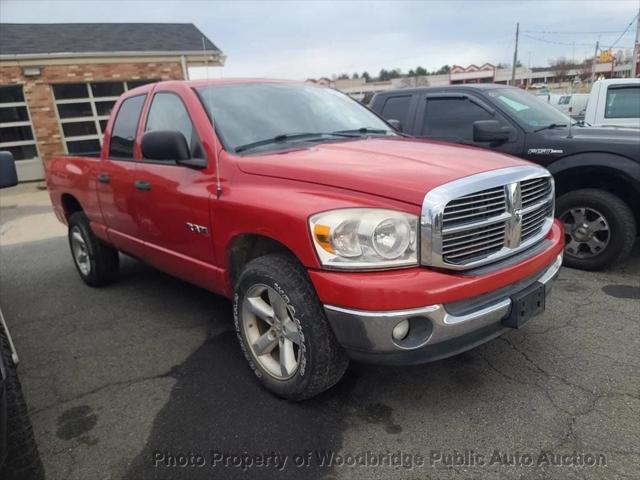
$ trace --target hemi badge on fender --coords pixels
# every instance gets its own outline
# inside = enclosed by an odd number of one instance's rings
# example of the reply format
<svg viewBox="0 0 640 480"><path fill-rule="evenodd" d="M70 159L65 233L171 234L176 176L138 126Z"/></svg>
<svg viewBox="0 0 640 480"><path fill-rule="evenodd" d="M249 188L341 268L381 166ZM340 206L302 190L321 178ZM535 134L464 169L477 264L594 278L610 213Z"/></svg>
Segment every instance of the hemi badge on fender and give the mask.
<svg viewBox="0 0 640 480"><path fill-rule="evenodd" d="M205 235L208 235L208 229L207 227L191 223L192 222L186 222L186 225L189 230L193 232L198 233Z"/></svg>

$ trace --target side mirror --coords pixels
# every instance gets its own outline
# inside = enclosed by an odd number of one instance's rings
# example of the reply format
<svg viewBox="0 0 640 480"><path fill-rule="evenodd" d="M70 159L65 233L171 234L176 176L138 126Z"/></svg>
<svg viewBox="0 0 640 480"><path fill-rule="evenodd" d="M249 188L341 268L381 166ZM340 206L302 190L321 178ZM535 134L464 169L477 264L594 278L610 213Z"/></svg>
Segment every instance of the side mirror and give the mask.
<svg viewBox="0 0 640 480"><path fill-rule="evenodd" d="M157 130L155 131L149 131L144 134L141 141L141 148L143 157L151 160L162 161L173 161L180 165L198 169L203 169L207 167L207 163L206 159L196 158L191 158L190 149L184 136L180 131L166 130Z"/></svg>
<svg viewBox="0 0 640 480"><path fill-rule="evenodd" d="M395 130L399 132L402 132L402 126L400 121L396 119L387 119L387 123Z"/></svg>
<svg viewBox="0 0 640 480"><path fill-rule="evenodd" d="M510 131L509 127L502 126L498 121L494 120L473 121L473 137L475 142L504 142L510 139Z"/></svg>
<svg viewBox="0 0 640 480"><path fill-rule="evenodd" d="M14 158L11 152L7 151L0 151L0 188L4 188L11 187L17 185L18 181L16 167Z"/></svg>
<svg viewBox="0 0 640 480"><path fill-rule="evenodd" d="M187 142L183 134L179 131L165 130L147 131L142 137L141 146L143 157L151 160L164 161L173 161L177 162L189 160L191 156Z"/></svg>

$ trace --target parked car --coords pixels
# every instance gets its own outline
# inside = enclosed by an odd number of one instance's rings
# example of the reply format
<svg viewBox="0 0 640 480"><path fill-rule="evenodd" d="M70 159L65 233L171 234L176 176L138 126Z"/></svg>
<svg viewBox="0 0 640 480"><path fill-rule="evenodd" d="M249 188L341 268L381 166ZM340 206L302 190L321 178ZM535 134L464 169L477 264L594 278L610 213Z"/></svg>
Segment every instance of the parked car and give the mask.
<svg viewBox="0 0 640 480"><path fill-rule="evenodd" d="M570 116L575 120L579 121L584 120L587 105L589 98L589 94L577 94L568 94L560 95L556 103L551 102L551 104L565 114Z"/></svg>
<svg viewBox="0 0 640 480"><path fill-rule="evenodd" d="M32 428L17 371L18 361L18 356L1 309L0 310L0 479L5 480L39 480L44 478L43 466L40 459ZM0 152L0 188L8 188L17 184L17 177L14 159L10 152Z"/></svg>
<svg viewBox="0 0 640 480"><path fill-rule="evenodd" d="M90 286L101 286L116 278L120 250L166 272L232 299L236 333L251 368L268 389L282 397L298 400L312 397L338 382L351 359L389 364L416 364L460 353L521 325L545 309L545 298L561 264L563 241L562 226L553 219L553 179L545 169L511 157L492 152L413 140L396 133L387 123L354 100L332 89L303 83L264 81L168 81L127 91L116 104L104 135L101 157L60 156L49 159L46 180L56 214L68 226L71 253L80 276Z"/></svg>
<svg viewBox="0 0 640 480"><path fill-rule="evenodd" d="M636 128L640 128L640 78L634 79L616 79L600 80L595 82L590 93L584 119L585 122L593 126L618 126Z"/></svg>
<svg viewBox="0 0 640 480"><path fill-rule="evenodd" d="M519 89L502 85L478 84L389 91L377 94L372 101L371 108L386 119L399 121L403 132L414 136L485 148L517 156L547 167L555 179L557 197L556 214L564 225L566 238L565 265L588 270L598 270L622 261L629 255L636 239L640 217L640 139L637 130L617 128L595 128L574 121L546 103Z"/></svg>

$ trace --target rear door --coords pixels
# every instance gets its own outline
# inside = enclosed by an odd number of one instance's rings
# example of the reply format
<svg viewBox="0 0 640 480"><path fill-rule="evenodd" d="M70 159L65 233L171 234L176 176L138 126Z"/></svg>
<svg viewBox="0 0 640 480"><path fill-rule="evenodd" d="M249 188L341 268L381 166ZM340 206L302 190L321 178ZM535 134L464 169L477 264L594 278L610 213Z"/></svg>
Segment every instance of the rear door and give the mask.
<svg viewBox="0 0 640 480"><path fill-rule="evenodd" d="M138 165L134 180L138 227L147 245L146 259L159 268L190 281L200 284L209 266L214 264L213 246L211 239L212 226L209 202L215 183L215 177L209 168L200 169L179 165L174 161L152 161L143 157ZM143 128L144 132L155 130L169 130L181 132L187 140L192 158L207 159L200 136L181 95L173 91L156 90L152 98ZM188 91L182 94L195 94Z"/></svg>
<svg viewBox="0 0 640 480"><path fill-rule="evenodd" d="M143 243L141 231L139 227L137 207L134 200L134 174L137 166L134 160L134 147L137 130L141 114L146 98L146 93L125 98L116 108L115 119L104 139L103 158L97 169L98 198L108 236L111 242L122 251L138 256L143 252Z"/></svg>
<svg viewBox="0 0 640 480"><path fill-rule="evenodd" d="M511 121L480 98L472 94L464 93L428 93L424 97L419 108L414 135L421 137L492 149L515 155L521 154L524 146L524 136L518 127L514 125ZM476 142L473 137L473 122L484 120L497 120L501 125L510 129L510 139L495 145L487 142Z"/></svg>

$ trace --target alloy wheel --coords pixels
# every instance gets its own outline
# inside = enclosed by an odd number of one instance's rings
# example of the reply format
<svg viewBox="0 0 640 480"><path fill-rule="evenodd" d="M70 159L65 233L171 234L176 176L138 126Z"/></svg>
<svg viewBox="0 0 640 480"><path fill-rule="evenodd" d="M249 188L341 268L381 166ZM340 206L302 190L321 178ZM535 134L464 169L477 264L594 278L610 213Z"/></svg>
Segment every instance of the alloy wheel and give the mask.
<svg viewBox="0 0 640 480"><path fill-rule="evenodd" d="M604 215L595 209L586 207L577 207L568 210L562 213L559 218L564 225L565 233L565 253L574 257L583 259L595 257L604 251L610 241L611 234L609 225Z"/></svg>
<svg viewBox="0 0 640 480"><path fill-rule="evenodd" d="M73 257L79 269L84 276L88 276L91 270L91 265L87 245L80 229L76 226L74 226L71 231L71 246Z"/></svg>
<svg viewBox="0 0 640 480"><path fill-rule="evenodd" d="M243 301L242 310L242 323L246 339L254 358L267 373L278 380L286 380L294 376L300 364L302 339L297 323L294 319L291 311L282 295L273 288L263 284L257 284L249 288Z"/></svg>

